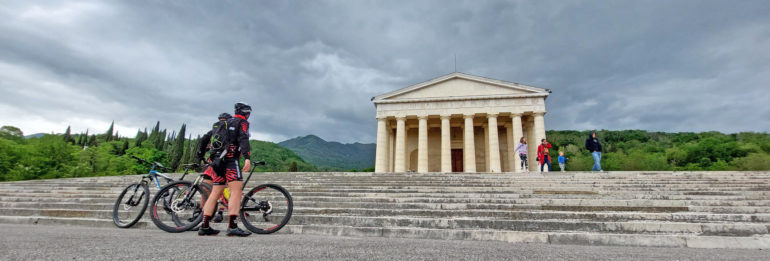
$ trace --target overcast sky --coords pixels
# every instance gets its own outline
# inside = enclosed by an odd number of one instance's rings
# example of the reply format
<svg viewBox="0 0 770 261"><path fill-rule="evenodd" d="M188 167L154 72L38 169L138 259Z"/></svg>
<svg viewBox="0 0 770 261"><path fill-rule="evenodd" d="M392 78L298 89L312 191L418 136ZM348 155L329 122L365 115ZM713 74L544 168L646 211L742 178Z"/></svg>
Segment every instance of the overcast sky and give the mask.
<svg viewBox="0 0 770 261"><path fill-rule="evenodd" d="M261 1L257 2L235 1L0 1L0 11L0 124L20 127L26 134L63 132L69 124L76 131L104 132L113 119L121 135L134 137L138 128L151 128L158 119L163 129L176 130L185 122L195 135L205 133L220 112L231 112L233 103L241 100L252 104L254 111L250 119L252 137L276 142L313 133L329 141L374 143L377 123L370 97L454 72L454 54L460 72L551 89L553 93L547 100L546 129L640 129L662 131L770 132L770 1L599 1Z"/></svg>

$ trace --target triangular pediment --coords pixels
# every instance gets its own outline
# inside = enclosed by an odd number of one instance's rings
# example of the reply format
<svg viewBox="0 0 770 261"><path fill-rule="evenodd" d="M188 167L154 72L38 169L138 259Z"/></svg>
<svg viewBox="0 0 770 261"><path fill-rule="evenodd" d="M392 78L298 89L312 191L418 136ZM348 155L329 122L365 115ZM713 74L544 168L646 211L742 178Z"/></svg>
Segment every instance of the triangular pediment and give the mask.
<svg viewBox="0 0 770 261"><path fill-rule="evenodd" d="M477 97L520 96L539 95L548 96L549 90L508 82L460 73L453 73L432 80L414 85L385 94L373 97L373 101L377 102L381 102L403 100L417 100L450 98L463 97Z"/></svg>

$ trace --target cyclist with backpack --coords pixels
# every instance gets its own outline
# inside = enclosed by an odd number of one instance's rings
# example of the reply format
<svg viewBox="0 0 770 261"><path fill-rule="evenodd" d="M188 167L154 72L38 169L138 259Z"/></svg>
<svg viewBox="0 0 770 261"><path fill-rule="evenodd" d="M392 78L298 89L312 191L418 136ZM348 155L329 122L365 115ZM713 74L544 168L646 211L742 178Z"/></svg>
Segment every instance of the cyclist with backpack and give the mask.
<svg viewBox="0 0 770 261"><path fill-rule="evenodd" d="M200 143L198 144L197 157L197 162L203 162L205 154L210 148L210 140L214 130L210 130L200 139ZM209 185L210 187L213 186L212 175L213 177L213 168L209 165L203 173L203 182ZM217 128L219 124L226 121L233 117L228 113L223 113L218 116L218 121L213 124L213 128ZM223 214L221 209L216 212L218 213L212 219L213 222L218 223L223 220ZM206 197L204 196L201 203L203 205L205 205Z"/></svg>
<svg viewBox="0 0 770 261"><path fill-rule="evenodd" d="M213 188L204 206L203 224L197 233L202 236L215 235L221 232L210 227L209 222L217 205L217 201L227 185L230 191L230 198L235 200L229 201L228 209L229 221L227 232L227 236L248 236L252 233L239 229L236 220L239 215L243 184L241 171L245 172L251 169L249 137L249 124L247 120L252 108L246 103L240 102L234 105L234 117L222 122L218 122L212 130L210 141L210 159L214 175L212 176ZM239 159L242 155L245 159L243 168L239 167Z"/></svg>

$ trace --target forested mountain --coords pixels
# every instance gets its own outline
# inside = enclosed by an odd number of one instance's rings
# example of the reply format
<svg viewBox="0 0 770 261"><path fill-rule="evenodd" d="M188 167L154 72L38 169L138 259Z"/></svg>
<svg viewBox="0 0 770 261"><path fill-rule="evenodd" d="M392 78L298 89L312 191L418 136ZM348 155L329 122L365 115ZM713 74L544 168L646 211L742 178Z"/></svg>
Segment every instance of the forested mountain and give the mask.
<svg viewBox="0 0 770 261"><path fill-rule="evenodd" d="M360 171L367 170L372 171L374 166L375 156L376 144L364 144L360 143L344 144L337 142L328 142L314 135L306 135L308 136L294 138L278 143L278 145L291 150L304 159L316 166L319 170L338 171L346 171L353 170Z"/></svg>
<svg viewBox="0 0 770 261"><path fill-rule="evenodd" d="M0 130L0 181L76 177L121 175L147 173L148 169L129 156L135 156L151 161L156 161L179 171L182 164L195 162L195 153L199 138L185 137L185 125L170 134L157 123L151 131L139 130L134 138L123 137L112 131L112 127L105 133L88 135L88 133L72 134L69 128L62 134L46 134L39 137L25 138L21 130L12 126L3 126ZM315 167L303 160L291 151L270 142L251 140L253 161L266 161L266 166L258 167L256 171L316 171Z"/></svg>

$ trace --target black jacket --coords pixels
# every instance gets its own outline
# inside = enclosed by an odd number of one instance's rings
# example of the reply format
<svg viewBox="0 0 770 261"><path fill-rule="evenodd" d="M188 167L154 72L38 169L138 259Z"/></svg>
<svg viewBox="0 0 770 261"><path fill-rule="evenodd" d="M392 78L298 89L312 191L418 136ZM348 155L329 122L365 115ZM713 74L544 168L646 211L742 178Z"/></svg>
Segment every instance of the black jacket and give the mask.
<svg viewBox="0 0 770 261"><path fill-rule="evenodd" d="M206 134L205 133L201 139L199 139L199 141L197 151L197 157L198 161L200 161L204 160L205 153L208 152L210 144L211 137L213 133L213 130L209 130ZM221 121L218 121L213 124L213 126L217 126L217 124Z"/></svg>
<svg viewBox="0 0 770 261"><path fill-rule="evenodd" d="M585 145L586 149L590 152L602 152L602 147L598 139L599 138L593 138L592 135L594 133L590 133L588 139L586 139Z"/></svg>
<svg viewBox="0 0 770 261"><path fill-rule="evenodd" d="M231 143L227 154L227 158L236 159L240 158L241 155L246 159L250 159L251 155L251 150L249 142L249 127L250 123L246 119L246 118L240 115L235 115L234 117L227 120L227 124Z"/></svg>

